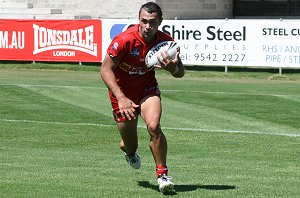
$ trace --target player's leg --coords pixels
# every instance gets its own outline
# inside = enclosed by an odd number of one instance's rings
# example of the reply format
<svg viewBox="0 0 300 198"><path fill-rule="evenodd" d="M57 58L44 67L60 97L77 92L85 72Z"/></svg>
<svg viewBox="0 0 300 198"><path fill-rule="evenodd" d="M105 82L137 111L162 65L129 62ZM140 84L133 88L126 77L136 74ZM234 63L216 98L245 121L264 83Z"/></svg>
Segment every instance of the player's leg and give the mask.
<svg viewBox="0 0 300 198"><path fill-rule="evenodd" d="M162 111L161 101L158 96L148 96L141 101L141 116L144 120L146 124L148 132L150 136L150 143L149 145L153 155L156 165L156 172L157 180L159 185L159 189L164 193L168 193L174 191L174 185L172 181L171 183L171 178L167 176L168 172L166 161L167 159L167 142L166 138L161 129L160 122L161 115Z"/></svg>
<svg viewBox="0 0 300 198"><path fill-rule="evenodd" d="M118 122L117 125L119 131L121 136L120 147L126 154L130 155L135 153L138 147L137 128L137 119L133 120L127 120L123 122Z"/></svg>
<svg viewBox="0 0 300 198"><path fill-rule="evenodd" d="M117 126L121 136L120 145L120 149L124 151L126 160L132 168L138 169L141 165L139 156L136 153L138 146L137 128L137 124L138 120L134 119L135 120L127 120L123 122L117 122Z"/></svg>
<svg viewBox="0 0 300 198"><path fill-rule="evenodd" d="M165 137L162 131L160 126L161 108L161 102L159 97L157 96L148 96L142 100L141 103L141 116L144 120L146 124L148 132L150 136L150 143L149 145L153 155L156 165L161 166L166 166L167 148L167 142Z"/></svg>

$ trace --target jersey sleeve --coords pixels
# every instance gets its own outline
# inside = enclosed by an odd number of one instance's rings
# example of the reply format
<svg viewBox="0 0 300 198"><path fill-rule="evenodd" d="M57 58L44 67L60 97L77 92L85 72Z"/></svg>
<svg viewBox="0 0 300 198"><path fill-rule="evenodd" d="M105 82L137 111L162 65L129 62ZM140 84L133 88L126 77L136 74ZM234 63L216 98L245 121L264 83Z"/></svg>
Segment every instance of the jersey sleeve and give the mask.
<svg viewBox="0 0 300 198"><path fill-rule="evenodd" d="M119 60L123 59L125 51L124 46L124 42L122 38L123 37L116 37L111 43L108 48L107 51L107 53L110 57L119 59Z"/></svg>

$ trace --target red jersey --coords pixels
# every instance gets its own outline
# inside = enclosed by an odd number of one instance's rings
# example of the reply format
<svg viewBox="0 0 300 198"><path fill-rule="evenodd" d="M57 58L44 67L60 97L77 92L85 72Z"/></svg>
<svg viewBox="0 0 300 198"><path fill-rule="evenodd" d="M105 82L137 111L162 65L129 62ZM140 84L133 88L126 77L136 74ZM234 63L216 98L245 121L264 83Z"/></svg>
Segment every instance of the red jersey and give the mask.
<svg viewBox="0 0 300 198"><path fill-rule="evenodd" d="M138 98L140 94L143 94L146 89L153 87L157 87L157 81L155 77L155 71L147 68L145 64L145 58L148 51L155 45L160 42L174 39L172 37L160 31L157 31L155 40L148 45L140 35L138 29L139 25L135 25L115 37L108 48L107 52L111 57L115 57L121 62L117 68L114 72L118 85L127 98L128 97L130 99L139 104Z"/></svg>

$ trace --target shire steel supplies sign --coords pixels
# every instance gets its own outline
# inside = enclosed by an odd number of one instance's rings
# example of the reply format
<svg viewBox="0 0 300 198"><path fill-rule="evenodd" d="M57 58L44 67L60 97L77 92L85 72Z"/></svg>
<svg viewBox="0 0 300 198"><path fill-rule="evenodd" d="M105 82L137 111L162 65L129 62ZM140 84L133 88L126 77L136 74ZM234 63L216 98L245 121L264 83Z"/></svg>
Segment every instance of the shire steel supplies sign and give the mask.
<svg viewBox="0 0 300 198"><path fill-rule="evenodd" d="M160 30L171 35L181 48L181 58L184 64L197 65L252 66L275 67L300 67L300 20L260 20L255 20L164 20L160 26ZM102 29L103 43L103 57L112 38L119 33L124 31L132 25L139 22L136 20L108 20L102 20L103 31Z"/></svg>
<svg viewBox="0 0 300 198"><path fill-rule="evenodd" d="M0 20L0 60L29 60L52 61L73 61L98 62L101 58L101 21L97 20L19 20Z"/></svg>

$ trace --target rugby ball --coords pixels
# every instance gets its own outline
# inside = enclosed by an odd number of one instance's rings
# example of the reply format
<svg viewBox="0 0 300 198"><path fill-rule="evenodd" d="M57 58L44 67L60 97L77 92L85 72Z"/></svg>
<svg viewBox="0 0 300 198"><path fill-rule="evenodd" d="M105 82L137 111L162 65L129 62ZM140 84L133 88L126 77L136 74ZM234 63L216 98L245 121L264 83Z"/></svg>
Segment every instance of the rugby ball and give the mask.
<svg viewBox="0 0 300 198"><path fill-rule="evenodd" d="M172 59L174 59L176 55L177 51L181 50L180 49L179 45L174 41L164 41L162 42L161 42L152 47L147 53L145 59L145 61L147 68L151 69L152 68L156 65L160 65L160 63L158 59L161 55L161 51L162 52L166 50Z"/></svg>

